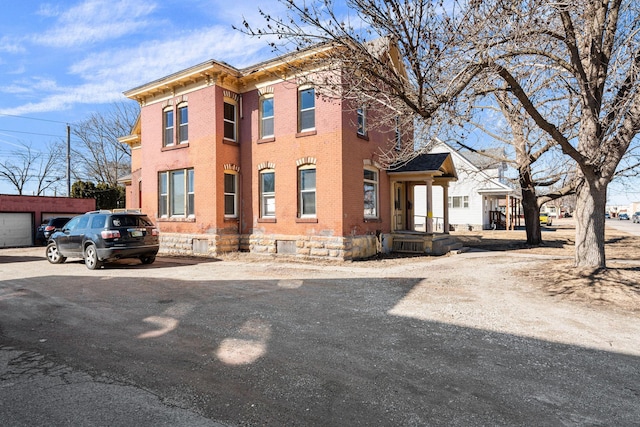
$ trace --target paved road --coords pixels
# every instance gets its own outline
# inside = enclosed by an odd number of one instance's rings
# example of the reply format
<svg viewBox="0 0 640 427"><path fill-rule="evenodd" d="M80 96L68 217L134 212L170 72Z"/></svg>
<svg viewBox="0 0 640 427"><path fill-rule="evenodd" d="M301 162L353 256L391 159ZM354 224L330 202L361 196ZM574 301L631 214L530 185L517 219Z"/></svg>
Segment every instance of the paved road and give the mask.
<svg viewBox="0 0 640 427"><path fill-rule="evenodd" d="M633 235L640 236L640 223L634 223L630 220L620 220L617 218L612 218L607 220L606 221L606 226L628 233Z"/></svg>
<svg viewBox="0 0 640 427"><path fill-rule="evenodd" d="M416 277L372 276L357 278L311 278L304 269L276 280L244 272L241 264L204 262L192 265L165 258L150 266L118 264L94 273L78 262L53 266L30 252L0 251L0 418L6 426L74 425L109 426L205 425L222 426L285 425L314 426L535 425L539 426L576 425L637 425L640 418L640 360L637 355L617 353L505 333L391 314L397 303L413 291L430 270L416 267ZM277 263L264 263L271 273L279 268Z"/></svg>

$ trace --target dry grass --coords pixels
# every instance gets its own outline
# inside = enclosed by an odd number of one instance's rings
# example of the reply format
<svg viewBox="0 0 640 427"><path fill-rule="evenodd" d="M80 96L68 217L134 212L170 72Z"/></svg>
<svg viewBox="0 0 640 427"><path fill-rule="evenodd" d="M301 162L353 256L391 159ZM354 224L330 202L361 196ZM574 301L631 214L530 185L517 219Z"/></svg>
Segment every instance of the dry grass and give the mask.
<svg viewBox="0 0 640 427"><path fill-rule="evenodd" d="M574 268L573 261L575 246L575 228L571 222L562 222L556 226L547 228L543 232L543 245L534 247L526 245L526 236L524 231L485 231L477 233L471 232L455 233L456 238L469 247L478 248L493 251L510 251L551 256L556 258L540 264L538 268L518 272L519 276L531 278L541 286L550 296L569 299L591 304L602 304L629 311L640 312L640 238L608 227L605 232L605 251L607 259L607 268L587 271Z"/></svg>

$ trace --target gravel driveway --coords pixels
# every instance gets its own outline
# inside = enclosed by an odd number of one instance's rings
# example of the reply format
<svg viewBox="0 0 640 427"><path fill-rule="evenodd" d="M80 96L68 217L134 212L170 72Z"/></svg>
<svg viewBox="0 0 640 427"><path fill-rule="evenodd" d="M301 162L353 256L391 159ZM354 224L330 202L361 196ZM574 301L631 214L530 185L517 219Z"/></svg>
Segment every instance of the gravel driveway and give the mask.
<svg viewBox="0 0 640 427"><path fill-rule="evenodd" d="M154 425L158 419L135 418L137 410L117 405L124 399L110 399L114 406L104 410L105 399L88 400L55 416L38 395L28 391L32 380L16 369L27 354L95 383L115 385L130 393L137 389L143 402L156 395L155 405L187 411L185 421L173 425L206 424L207 420L224 425L532 425L635 425L640 417L640 343L640 314L599 303L582 303L547 293L544 285L520 272L544 269L550 260L546 256L505 252L471 252L439 258L410 258L334 264L295 263L237 255L222 261L162 258L149 267L125 261L92 273L78 262L52 266L44 260L41 249L0 249L0 347L6 363L0 374L0 418L29 420L40 419L59 426L72 409L95 415L95 405L102 405L102 416L93 425L125 425L135 419L138 425ZM64 386L56 386L56 393L64 393ZM45 372L41 379L51 381Z"/></svg>

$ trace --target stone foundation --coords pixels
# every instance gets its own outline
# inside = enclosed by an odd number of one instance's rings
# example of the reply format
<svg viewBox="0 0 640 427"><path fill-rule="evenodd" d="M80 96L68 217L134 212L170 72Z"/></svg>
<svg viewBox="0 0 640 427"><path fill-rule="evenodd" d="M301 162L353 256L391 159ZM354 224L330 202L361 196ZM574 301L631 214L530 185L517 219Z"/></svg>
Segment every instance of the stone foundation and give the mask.
<svg viewBox="0 0 640 427"><path fill-rule="evenodd" d="M170 233L160 233L160 248L159 253L169 255L194 256L215 257L225 253L238 251L240 246L240 236L236 234L192 234Z"/></svg>
<svg viewBox="0 0 640 427"><path fill-rule="evenodd" d="M340 237L326 236L301 236L266 234L239 235L235 234L196 234L162 233L160 237L160 254L172 255L216 257L224 253L240 251L246 251L256 254L290 256L304 258L313 258L343 260L350 260L365 259L373 256L380 252L380 244L374 235Z"/></svg>

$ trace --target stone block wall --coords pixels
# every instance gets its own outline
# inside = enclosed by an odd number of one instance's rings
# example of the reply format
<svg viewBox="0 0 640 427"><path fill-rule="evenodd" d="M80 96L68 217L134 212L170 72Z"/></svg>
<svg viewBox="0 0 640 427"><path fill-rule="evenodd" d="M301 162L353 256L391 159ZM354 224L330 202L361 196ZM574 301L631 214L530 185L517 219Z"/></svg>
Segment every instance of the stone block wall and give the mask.
<svg viewBox="0 0 640 427"><path fill-rule="evenodd" d="M224 253L234 252L242 250L257 254L291 256L303 258L312 258L342 260L350 260L365 259L375 255L380 251L380 244L374 235L340 237L326 236L300 236L269 234L253 234L249 235L225 234L202 234L162 233L160 237L160 254L179 256L204 256L214 257Z"/></svg>

